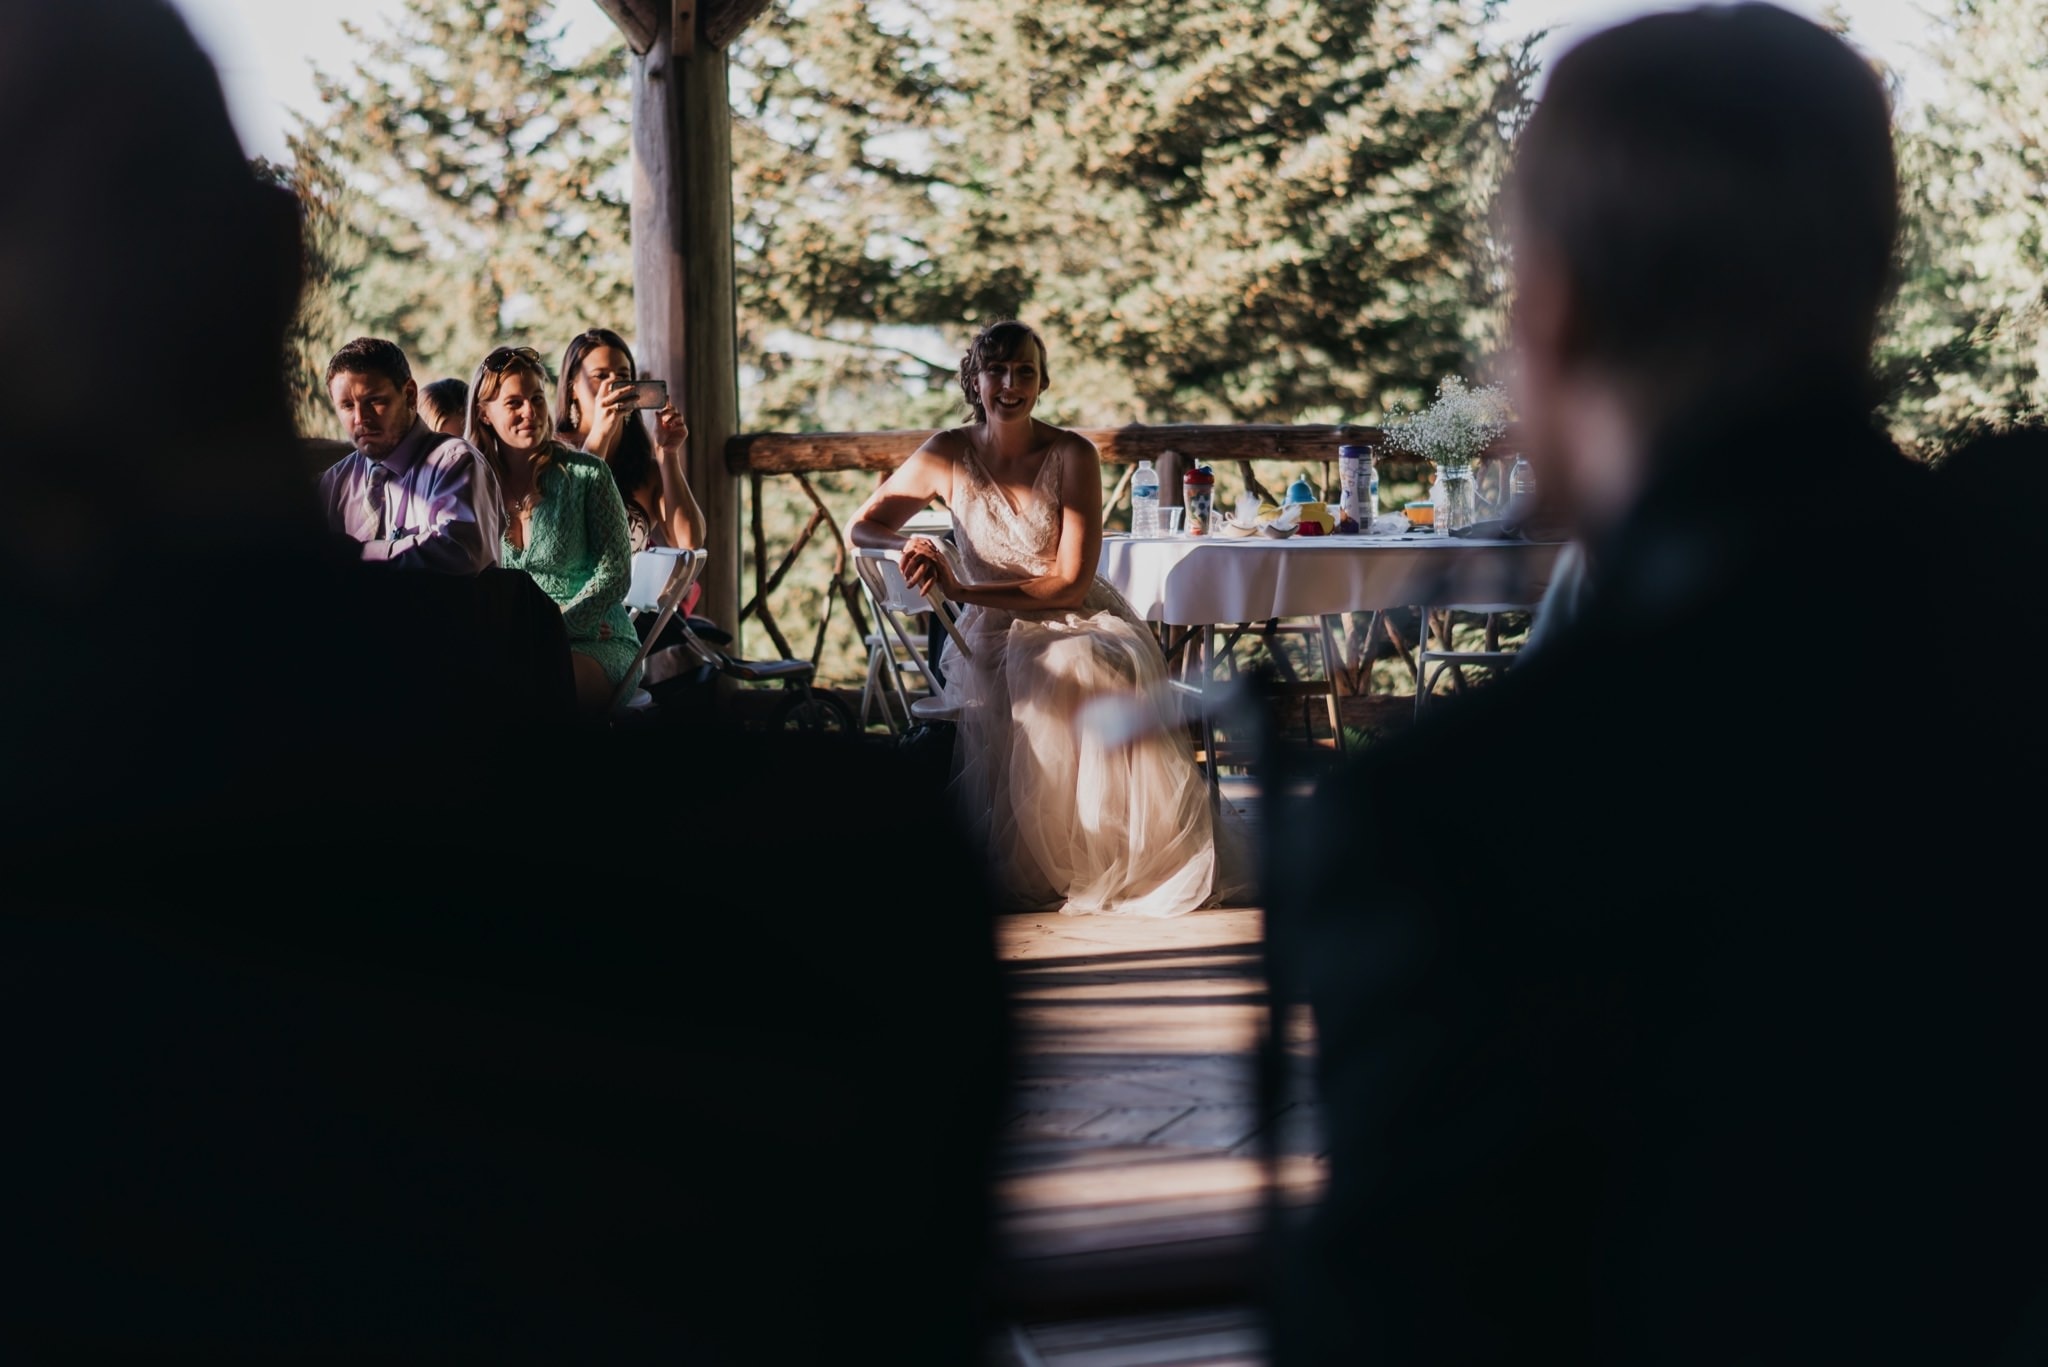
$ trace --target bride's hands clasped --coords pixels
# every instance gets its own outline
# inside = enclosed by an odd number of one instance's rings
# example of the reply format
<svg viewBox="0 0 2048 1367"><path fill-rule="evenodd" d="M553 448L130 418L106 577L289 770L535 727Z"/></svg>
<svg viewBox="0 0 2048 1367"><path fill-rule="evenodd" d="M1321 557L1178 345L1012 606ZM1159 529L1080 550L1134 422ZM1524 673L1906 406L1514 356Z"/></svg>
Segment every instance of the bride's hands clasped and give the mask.
<svg viewBox="0 0 2048 1367"><path fill-rule="evenodd" d="M917 536L905 541L901 554L900 569L907 584L914 590L923 593L936 586L941 596L956 599L959 586L949 561L929 537Z"/></svg>

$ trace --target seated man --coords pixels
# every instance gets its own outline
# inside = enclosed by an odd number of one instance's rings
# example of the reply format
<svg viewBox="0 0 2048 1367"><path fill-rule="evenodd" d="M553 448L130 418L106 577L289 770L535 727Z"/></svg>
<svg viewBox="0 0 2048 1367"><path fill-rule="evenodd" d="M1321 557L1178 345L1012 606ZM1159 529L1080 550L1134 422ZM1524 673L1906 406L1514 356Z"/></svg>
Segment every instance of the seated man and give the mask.
<svg viewBox="0 0 2048 1367"><path fill-rule="evenodd" d="M357 449L323 474L319 494L330 528L360 542L362 559L464 575L496 563L503 516L496 478L486 462L464 439L433 430L420 418L418 389L403 351L391 341L363 336L348 343L330 360L326 378L335 410Z"/></svg>
<svg viewBox="0 0 2048 1367"><path fill-rule="evenodd" d="M2041 1362L2048 1133L2036 1104L2048 1005L2037 981L2048 937L2024 902L2039 819L2005 794L2041 767L2041 726L2025 673L1947 669L1902 688L1897 623L1944 620L1975 578L1961 540L1916 531L1943 490L1874 425L1868 358L1891 267L1898 198L1886 90L1867 64L1835 35L1780 9L1750 3L1654 14L1592 36L1559 58L1518 145L1510 191L1518 416L1525 448L1584 556L1582 592L1533 655L1484 692L1371 747L1269 820L1274 998L1309 1002L1329 1186L1310 1218L1284 1228L1275 1304L1277 1364ZM1816 671L1740 678L1737 665L1791 660L1808 642L1791 634L1745 659L1760 614L1809 613ZM1941 734L1916 736L1906 702Z"/></svg>

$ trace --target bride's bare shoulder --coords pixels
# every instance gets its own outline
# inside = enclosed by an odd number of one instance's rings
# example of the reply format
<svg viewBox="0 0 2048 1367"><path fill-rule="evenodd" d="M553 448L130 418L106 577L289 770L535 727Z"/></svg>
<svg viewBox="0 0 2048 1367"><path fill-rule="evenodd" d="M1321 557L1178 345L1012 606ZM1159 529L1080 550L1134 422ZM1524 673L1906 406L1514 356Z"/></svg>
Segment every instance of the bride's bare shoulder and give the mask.
<svg viewBox="0 0 2048 1367"><path fill-rule="evenodd" d="M1099 461L1099 451L1088 437L1076 430L1054 427L1049 429L1050 437L1046 447L1048 453L1057 452L1068 454L1090 461Z"/></svg>
<svg viewBox="0 0 2048 1367"><path fill-rule="evenodd" d="M970 439L969 428L963 426L935 431L924 441L919 449L950 461L959 459L969 448Z"/></svg>

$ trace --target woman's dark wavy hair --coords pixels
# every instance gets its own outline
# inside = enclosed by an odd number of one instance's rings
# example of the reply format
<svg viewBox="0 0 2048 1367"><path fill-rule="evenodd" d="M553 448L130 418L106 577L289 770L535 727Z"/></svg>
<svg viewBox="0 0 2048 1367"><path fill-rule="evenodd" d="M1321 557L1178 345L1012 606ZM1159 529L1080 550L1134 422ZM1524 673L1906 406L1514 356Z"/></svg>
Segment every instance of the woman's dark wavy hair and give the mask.
<svg viewBox="0 0 2048 1367"><path fill-rule="evenodd" d="M1014 359L1028 342L1037 349L1041 389L1049 389L1051 382L1047 350L1041 335L1029 325L1014 319L1002 319L985 325L971 343L963 357L960 368L960 384L966 404L977 422L985 421L986 414L978 395L978 378L990 363Z"/></svg>
<svg viewBox="0 0 2048 1367"><path fill-rule="evenodd" d="M591 328L572 339L565 350L559 372L556 427L559 434L572 434L580 424L573 384L588 353L602 347L614 348L625 356L629 373L637 379L637 362L623 338L611 329ZM654 467L655 452L644 421L636 415L626 425L607 463L622 499L638 507L637 492L647 484ZM642 507L641 511L651 517L652 510Z"/></svg>

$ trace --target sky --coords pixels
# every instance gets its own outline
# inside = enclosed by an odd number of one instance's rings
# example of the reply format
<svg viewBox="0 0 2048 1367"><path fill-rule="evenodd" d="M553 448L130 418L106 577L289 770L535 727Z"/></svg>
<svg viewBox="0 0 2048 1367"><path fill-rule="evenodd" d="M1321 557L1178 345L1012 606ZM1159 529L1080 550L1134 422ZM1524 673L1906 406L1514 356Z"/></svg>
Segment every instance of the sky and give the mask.
<svg viewBox="0 0 2048 1367"><path fill-rule="evenodd" d="M215 61L246 153L285 160L285 138L294 111L312 116L318 111L312 73L315 63L329 73L344 74L359 52L341 30L341 8L299 0L173 0ZM1928 45L1922 7L1930 0L1840 0L1836 7L1850 19L1852 39L1901 73L1910 92L1926 63L1917 50ZM1551 35L1538 51L1551 58L1583 34L1636 15L1675 6L1643 0L1504 0L1502 37L1548 28ZM566 0L561 12L573 48L607 38L611 23L591 0ZM382 28L402 8L400 0L359 0L346 8L365 29ZM1826 0L1779 0L1785 7L1818 19Z"/></svg>

